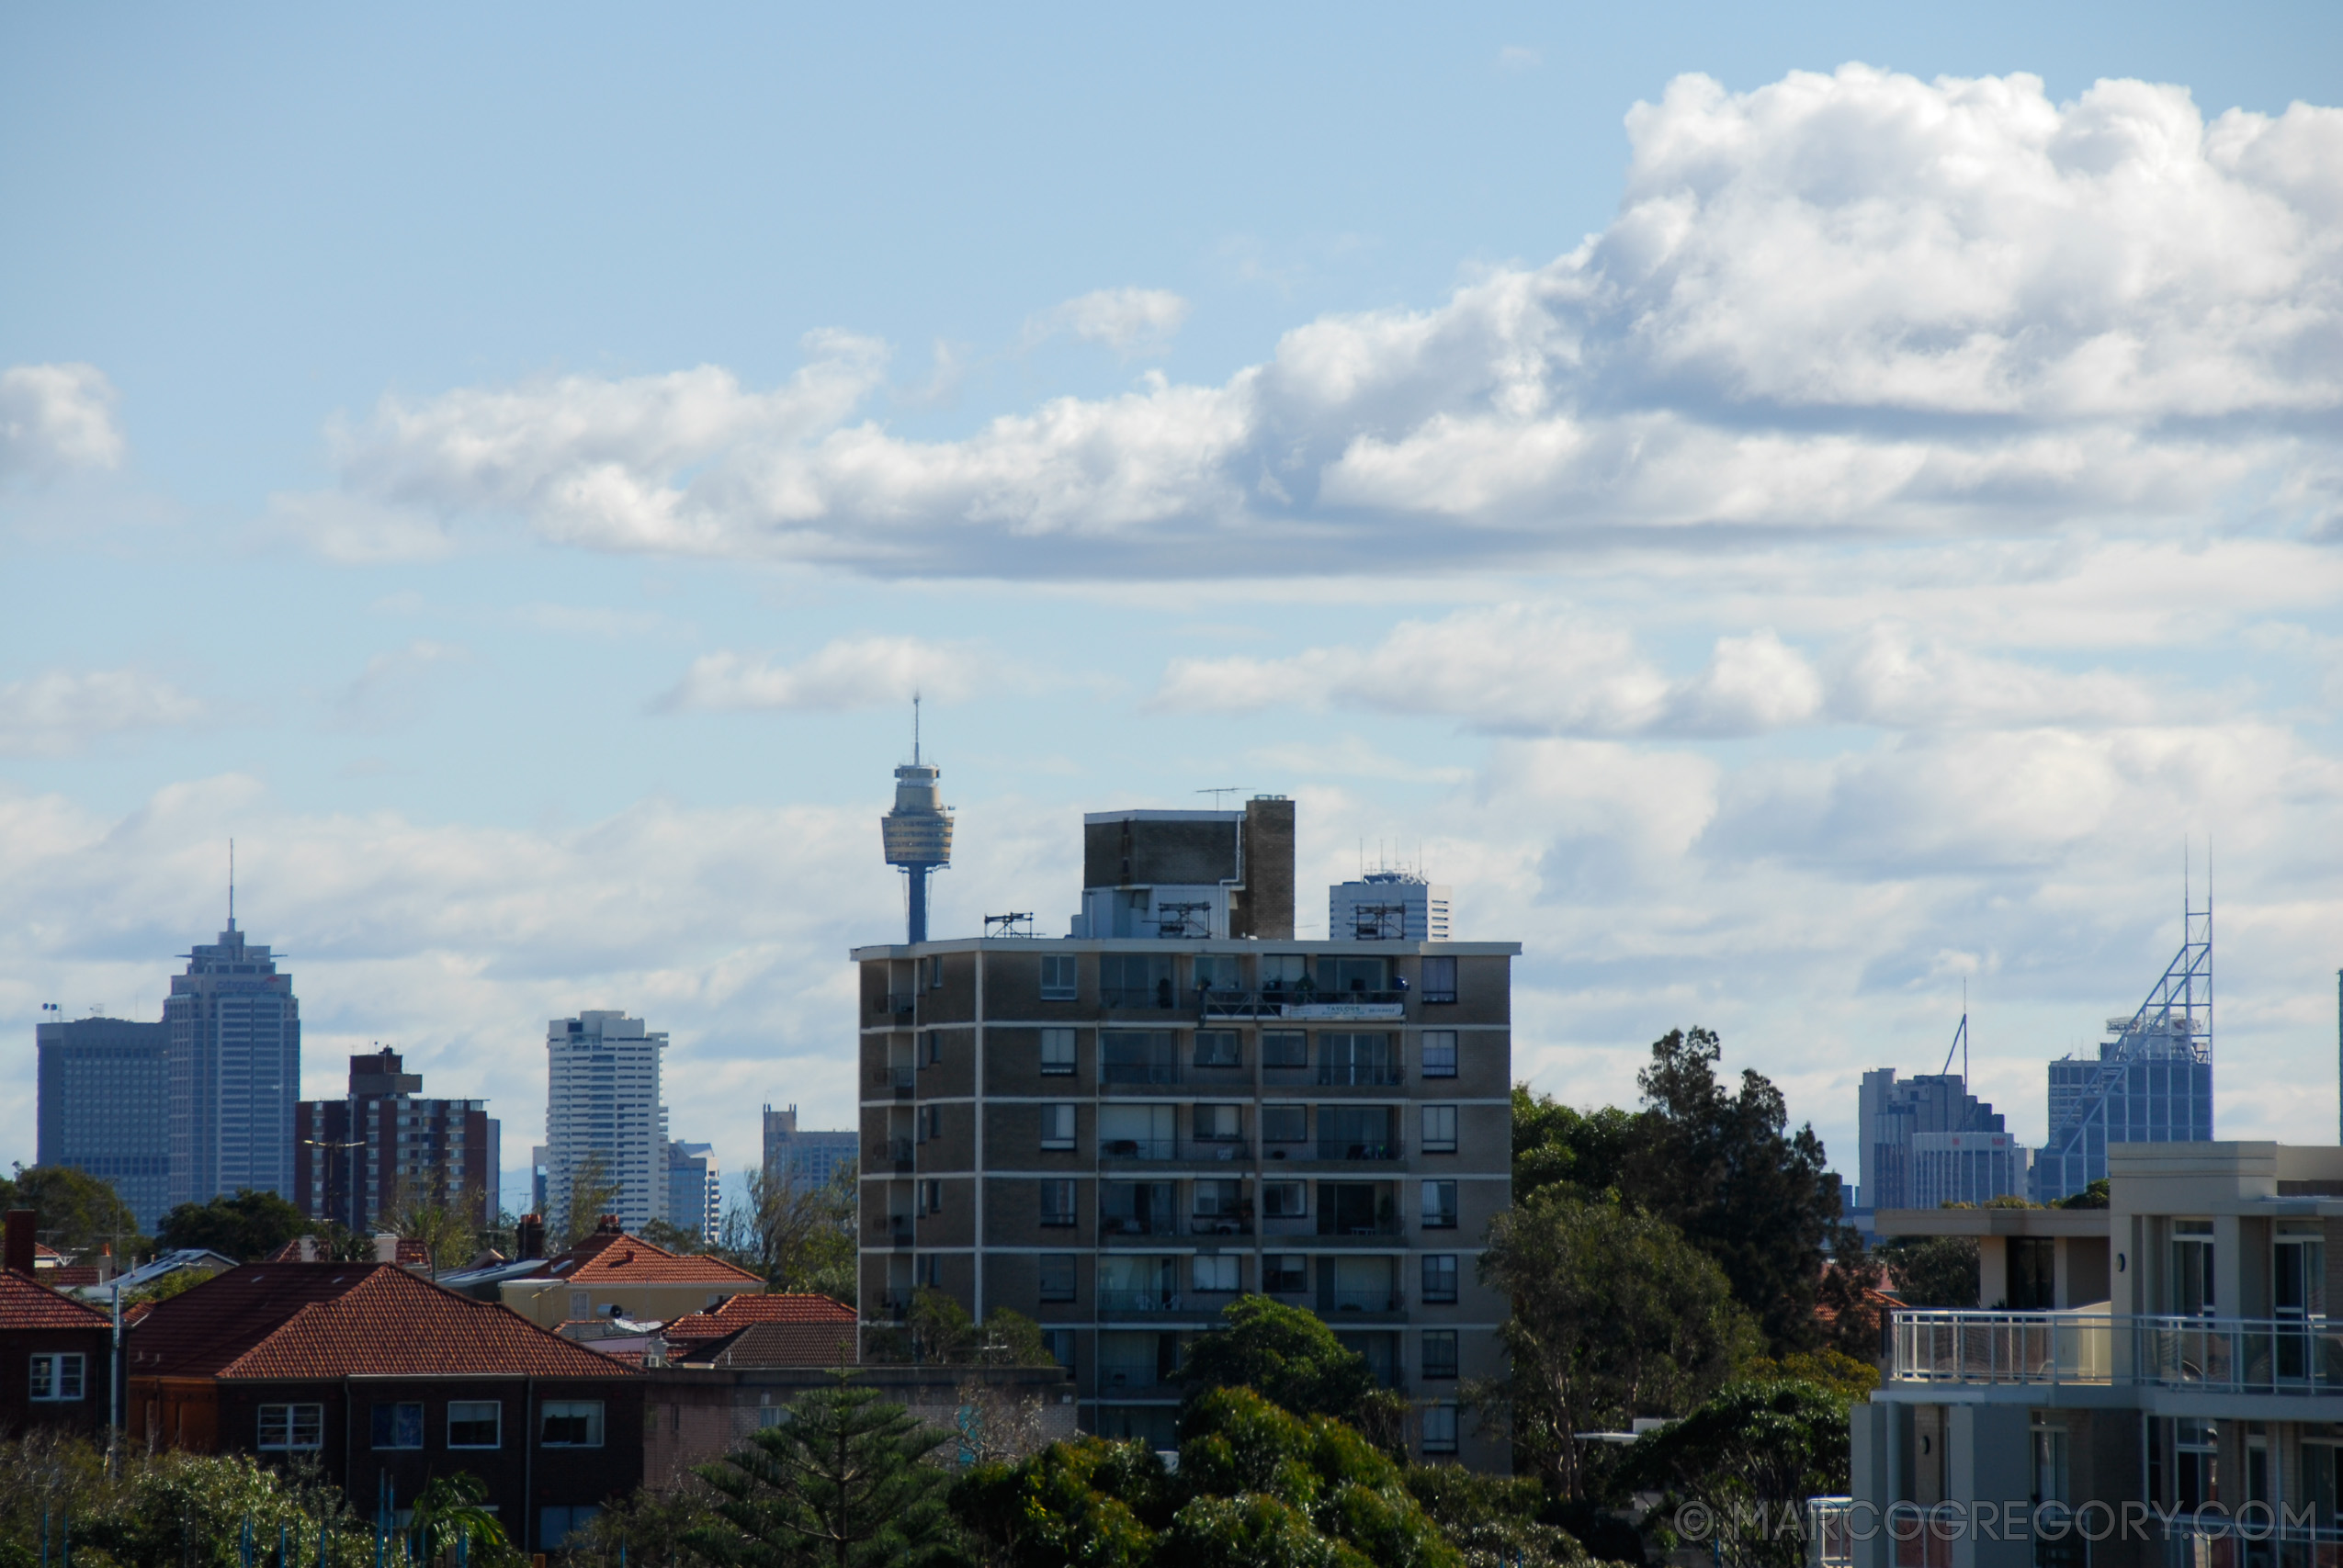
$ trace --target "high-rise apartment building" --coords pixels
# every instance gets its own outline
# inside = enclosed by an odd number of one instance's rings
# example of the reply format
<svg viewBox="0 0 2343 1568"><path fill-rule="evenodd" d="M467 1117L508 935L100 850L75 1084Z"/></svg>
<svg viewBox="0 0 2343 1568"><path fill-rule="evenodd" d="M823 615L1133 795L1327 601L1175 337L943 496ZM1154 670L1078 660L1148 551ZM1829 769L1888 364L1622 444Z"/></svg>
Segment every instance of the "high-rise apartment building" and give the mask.
<svg viewBox="0 0 2343 1568"><path fill-rule="evenodd" d="M1510 1201L1510 972L1519 943L1294 937L1294 807L1264 797L1238 811L1126 811L1086 816L1081 911L1068 940L959 939L859 949L863 1098L862 1301L879 1316L900 1312L920 1285L949 1292L978 1318L1002 1306L1035 1316L1077 1377L1082 1427L1170 1446L1179 1394L1170 1374L1240 1292L1262 1292L1317 1313L1415 1406L1411 1444L1419 1454L1502 1471L1508 1449L1457 1411L1464 1382L1501 1375L1503 1299L1479 1284L1476 1264L1486 1223Z"/></svg>
<svg viewBox="0 0 2343 1568"><path fill-rule="evenodd" d="M1964 1079L1957 1074L1921 1075L1899 1080L1896 1068L1884 1068L1863 1073L1859 1092L1860 1207L1865 1211L1896 1210L1934 1205L1938 1197L1922 1203L1916 1194L1916 1140L1947 1135L2004 1134L2004 1118L1988 1103L1969 1093ZM1932 1159L1928 1178L1935 1192L1947 1181L1972 1183L1940 1194L1980 1203L1995 1196L2025 1194L2024 1169L2019 1168L2017 1187L1995 1185L2007 1179L2008 1156L1998 1167L1988 1162ZM1981 1143L1963 1146L1963 1153L1985 1147Z"/></svg>
<svg viewBox="0 0 2343 1568"><path fill-rule="evenodd" d="M494 1224L499 1211L500 1125L485 1112L485 1100L424 1098L422 1075L406 1073L398 1053L385 1049L349 1057L348 1096L340 1100L299 1102L296 1114L295 1202L308 1218L338 1223L360 1234L369 1233L412 1202L462 1206L484 1224Z"/></svg>
<svg viewBox="0 0 2343 1568"><path fill-rule="evenodd" d="M169 1206L170 1080L168 1025L96 1017L39 1025L37 1032L38 1061L37 1160L40 1164L77 1169L110 1182L146 1234L153 1235Z"/></svg>
<svg viewBox="0 0 2343 1568"><path fill-rule="evenodd" d="M670 1142L667 1146L667 1179L666 1221L670 1224L698 1237L703 1243L713 1243L718 1237L722 1224L720 1167L710 1144Z"/></svg>
<svg viewBox="0 0 2343 1568"><path fill-rule="evenodd" d="M199 1203L245 1189L294 1197L294 1121L300 1077L300 1020L289 975L279 972L268 947L249 944L232 915L215 944L194 946L185 974L173 977L163 1017L169 1032L170 1103L168 1149L170 1201Z"/></svg>
<svg viewBox="0 0 2343 1568"><path fill-rule="evenodd" d="M571 1216L571 1201L583 1178L592 1177L610 1194L601 1210L617 1213L627 1231L638 1231L651 1220L667 1218L667 1111L661 1100L662 1056L669 1039L619 1010L587 1010L573 1018L549 1021L546 1216L555 1232L565 1235L573 1225L591 1230L596 1215Z"/></svg>
<svg viewBox="0 0 2343 1568"><path fill-rule="evenodd" d="M1416 872L1387 868L1367 873L1357 880L1336 885L1330 890L1329 937L1337 940L1382 941L1404 940L1444 942L1452 935L1452 894L1448 886L1432 884Z"/></svg>
<svg viewBox="0 0 2343 1568"><path fill-rule="evenodd" d="M852 1170L858 1168L861 1135L855 1130L813 1130L798 1128L798 1107L794 1103L778 1111L769 1104L764 1107L764 1169L769 1180L784 1176L793 1190L801 1190L828 1184L841 1168Z"/></svg>

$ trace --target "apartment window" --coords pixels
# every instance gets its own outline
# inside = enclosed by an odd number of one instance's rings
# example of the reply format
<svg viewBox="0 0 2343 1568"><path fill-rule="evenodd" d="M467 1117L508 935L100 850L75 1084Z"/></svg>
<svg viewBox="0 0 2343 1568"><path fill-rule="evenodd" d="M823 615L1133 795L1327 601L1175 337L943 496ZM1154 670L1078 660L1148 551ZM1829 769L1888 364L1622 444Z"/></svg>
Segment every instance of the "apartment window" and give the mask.
<svg viewBox="0 0 2343 1568"><path fill-rule="evenodd" d="M1421 1337L1421 1374L1424 1379L1454 1380L1458 1376L1457 1337L1454 1330L1425 1331Z"/></svg>
<svg viewBox="0 0 2343 1568"><path fill-rule="evenodd" d="M259 1405L256 1447L263 1450L316 1450L322 1448L323 1424L323 1405L318 1404L284 1404Z"/></svg>
<svg viewBox="0 0 2343 1568"><path fill-rule="evenodd" d="M940 1255L931 1252L918 1256L914 1262L915 1284L932 1289L940 1288Z"/></svg>
<svg viewBox="0 0 2343 1568"><path fill-rule="evenodd" d="M1040 959L1040 994L1043 1000L1070 1001L1077 999L1079 994L1078 960L1075 955L1047 955Z"/></svg>
<svg viewBox="0 0 2343 1568"><path fill-rule="evenodd" d="M1077 1224L1076 1211L1075 1182L1070 1179L1042 1180L1039 1184L1039 1223L1045 1226L1071 1226Z"/></svg>
<svg viewBox="0 0 2343 1568"><path fill-rule="evenodd" d="M1386 978L1386 961L1380 958L1341 957L1323 957L1319 964L1319 990L1341 995L1379 993L1389 989Z"/></svg>
<svg viewBox="0 0 2343 1568"><path fill-rule="evenodd" d="M371 1406L371 1447L378 1450L421 1450L424 1446L424 1405L419 1403L378 1403Z"/></svg>
<svg viewBox="0 0 2343 1568"><path fill-rule="evenodd" d="M1307 1292L1307 1258L1303 1255L1266 1255L1263 1259L1263 1292L1274 1293L1302 1293Z"/></svg>
<svg viewBox="0 0 2343 1568"><path fill-rule="evenodd" d="M544 1506L539 1509L539 1529L538 1546L548 1551L560 1549L572 1530L582 1529L601 1511L599 1505L580 1505L566 1506Z"/></svg>
<svg viewBox="0 0 2343 1568"><path fill-rule="evenodd" d="M1075 1030L1069 1028L1045 1028L1040 1031L1040 1070L1045 1075L1072 1075L1076 1070Z"/></svg>
<svg viewBox="0 0 2343 1568"><path fill-rule="evenodd" d="M1073 1303L1076 1299L1076 1255L1065 1253L1046 1253L1038 1256L1039 1300L1048 1303Z"/></svg>
<svg viewBox="0 0 2343 1568"><path fill-rule="evenodd" d="M1073 1330L1044 1328L1041 1332L1041 1338L1045 1347L1060 1366L1072 1370L1075 1359L1075 1335ZM1070 1255L1057 1255L1065 1258L1067 1266L1066 1285L1070 1300L1072 1288L1072 1267Z"/></svg>
<svg viewBox="0 0 2343 1568"><path fill-rule="evenodd" d="M1268 991L1289 989L1298 987L1307 976L1307 956L1299 953L1273 953L1262 955L1258 961L1262 990Z"/></svg>
<svg viewBox="0 0 2343 1568"><path fill-rule="evenodd" d="M1443 1404L1426 1406L1422 1415L1422 1447L1425 1453L1453 1453L1456 1451L1456 1406Z"/></svg>
<svg viewBox="0 0 2343 1568"><path fill-rule="evenodd" d="M1307 1215L1307 1183L1297 1180L1267 1181L1262 1184L1263 1214L1267 1217L1297 1218Z"/></svg>
<svg viewBox="0 0 2343 1568"><path fill-rule="evenodd" d="M1144 954L1107 954L1101 957L1102 1000L1104 1006L1128 1008L1151 1006L1168 1009L1175 1004L1171 958Z"/></svg>
<svg viewBox="0 0 2343 1568"><path fill-rule="evenodd" d="M1264 1068L1305 1068L1307 1065L1307 1035L1300 1031L1264 1031L1261 1038L1262 1062Z"/></svg>
<svg viewBox="0 0 2343 1568"><path fill-rule="evenodd" d="M1427 1105L1421 1108L1421 1148L1424 1153L1454 1153L1456 1148L1456 1107L1450 1105Z"/></svg>
<svg viewBox="0 0 2343 1568"><path fill-rule="evenodd" d="M604 1437L604 1403L600 1401L546 1401L541 1407L540 1443L545 1447L601 1448Z"/></svg>
<svg viewBox="0 0 2343 1568"><path fill-rule="evenodd" d="M2213 1226L2209 1220L2173 1220L2172 1224L2171 1311L2181 1315L2212 1315L2215 1309Z"/></svg>
<svg viewBox="0 0 2343 1568"><path fill-rule="evenodd" d="M1457 998L1457 961L1454 956L1439 957L1425 957L1421 964L1421 1000L1424 1003L1454 1003Z"/></svg>
<svg viewBox="0 0 2343 1568"><path fill-rule="evenodd" d="M1424 1228L1455 1228L1458 1224L1457 1202L1457 1183L1453 1180L1426 1180L1421 1183L1421 1224Z"/></svg>
<svg viewBox="0 0 2343 1568"><path fill-rule="evenodd" d="M1265 1144L1275 1143L1296 1144L1307 1141L1307 1107L1296 1105L1264 1105L1261 1111L1262 1138Z"/></svg>
<svg viewBox="0 0 2343 1568"><path fill-rule="evenodd" d="M925 1062L931 1065L941 1064L941 1038L938 1032L932 1031L925 1035Z"/></svg>
<svg viewBox="0 0 2343 1568"><path fill-rule="evenodd" d="M1045 1150L1073 1150L1076 1146L1076 1106L1070 1103L1044 1104L1040 1109L1040 1147Z"/></svg>
<svg viewBox="0 0 2343 1568"><path fill-rule="evenodd" d="M1236 1104L1199 1104L1194 1107L1194 1136L1197 1142L1228 1143L1241 1139L1240 1107Z"/></svg>
<svg viewBox="0 0 2343 1568"><path fill-rule="evenodd" d="M447 1443L450 1449L495 1449L501 1446L501 1401L450 1401L447 1410Z"/></svg>
<svg viewBox="0 0 2343 1568"><path fill-rule="evenodd" d="M1427 1303L1454 1303L1457 1301L1458 1260L1455 1255L1427 1255L1421 1258L1421 1300Z"/></svg>
<svg viewBox="0 0 2343 1568"><path fill-rule="evenodd" d="M1421 1077L1455 1077L1457 1064L1457 1036L1454 1031L1428 1031L1421 1036Z"/></svg>
<svg viewBox="0 0 2343 1568"><path fill-rule="evenodd" d="M934 1106L922 1106L916 1111L918 1138L923 1142L936 1139L941 1137L940 1108Z"/></svg>
<svg viewBox="0 0 2343 1568"><path fill-rule="evenodd" d="M36 1402L52 1403L77 1402L85 1398L86 1357L82 1353L45 1353L30 1357L29 1399Z"/></svg>
<svg viewBox="0 0 2343 1568"><path fill-rule="evenodd" d="M942 1192L940 1179L922 1179L917 1185L917 1209L922 1213L933 1214L942 1213ZM1434 1184L1426 1183L1427 1190Z"/></svg>
<svg viewBox="0 0 2343 1568"><path fill-rule="evenodd" d="M1193 985L1196 989L1205 991L1235 992L1241 989L1239 959L1232 955L1201 955L1193 960Z"/></svg>
<svg viewBox="0 0 2343 1568"><path fill-rule="evenodd" d="M1194 1260L1194 1287L1197 1292L1232 1293L1239 1290L1239 1258L1235 1255L1208 1256L1200 1254Z"/></svg>
<svg viewBox="0 0 2343 1568"><path fill-rule="evenodd" d="M1194 1065L1198 1067L1234 1068L1241 1066L1239 1037L1234 1031L1199 1030L1194 1038Z"/></svg>
<svg viewBox="0 0 2343 1568"><path fill-rule="evenodd" d="M930 955L926 962L927 977L926 984L928 989L939 989L943 987L944 968L942 955Z"/></svg>

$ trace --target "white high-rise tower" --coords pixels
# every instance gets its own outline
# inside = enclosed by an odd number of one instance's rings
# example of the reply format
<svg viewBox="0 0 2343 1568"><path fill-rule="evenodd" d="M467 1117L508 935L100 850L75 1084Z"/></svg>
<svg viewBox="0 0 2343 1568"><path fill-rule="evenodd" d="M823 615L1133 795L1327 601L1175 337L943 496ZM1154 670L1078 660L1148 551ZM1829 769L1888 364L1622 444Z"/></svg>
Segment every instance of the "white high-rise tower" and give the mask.
<svg viewBox="0 0 2343 1568"><path fill-rule="evenodd" d="M616 1190L599 1208L617 1214L628 1231L638 1231L652 1219L667 1219L667 1111L661 1100L661 1059L669 1037L617 1010L585 1010L576 1017L549 1022L547 1221L556 1234L592 1227L597 1215L580 1216L574 1224L569 1212L574 1186L592 1162L599 1161L601 1184Z"/></svg>

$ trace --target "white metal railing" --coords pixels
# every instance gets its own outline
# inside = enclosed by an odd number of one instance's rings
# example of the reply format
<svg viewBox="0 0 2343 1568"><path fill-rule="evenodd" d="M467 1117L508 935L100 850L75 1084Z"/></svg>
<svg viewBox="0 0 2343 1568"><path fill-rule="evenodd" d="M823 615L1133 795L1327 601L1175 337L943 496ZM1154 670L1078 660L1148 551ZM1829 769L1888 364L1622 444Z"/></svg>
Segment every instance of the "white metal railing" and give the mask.
<svg viewBox="0 0 2343 1568"><path fill-rule="evenodd" d="M2228 1393L2343 1393L2343 1323L2313 1319L2250 1319L2050 1312L1907 1311L1894 1314L1893 1382L2006 1384L2143 1384Z"/></svg>

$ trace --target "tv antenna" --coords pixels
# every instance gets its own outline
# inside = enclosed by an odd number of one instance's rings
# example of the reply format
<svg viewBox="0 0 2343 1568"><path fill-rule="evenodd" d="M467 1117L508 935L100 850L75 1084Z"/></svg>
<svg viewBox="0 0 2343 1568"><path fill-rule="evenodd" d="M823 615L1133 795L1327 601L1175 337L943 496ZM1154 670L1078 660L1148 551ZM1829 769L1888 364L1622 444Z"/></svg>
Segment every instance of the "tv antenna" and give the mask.
<svg viewBox="0 0 2343 1568"><path fill-rule="evenodd" d="M1943 1067L1939 1076L1949 1072L1953 1054L1957 1051L1961 1057L1963 1071L1960 1078L1965 1095L1969 1072L1968 1043L1969 1012L1967 999L1967 983L1964 976L1963 989L1964 1002L1962 1014Z"/></svg>
<svg viewBox="0 0 2343 1568"><path fill-rule="evenodd" d="M1220 796L1232 795L1242 792L1240 786L1222 786L1197 790L1194 793L1205 794L1215 796L1215 809L1223 809Z"/></svg>

